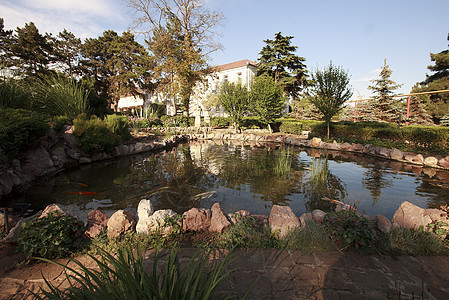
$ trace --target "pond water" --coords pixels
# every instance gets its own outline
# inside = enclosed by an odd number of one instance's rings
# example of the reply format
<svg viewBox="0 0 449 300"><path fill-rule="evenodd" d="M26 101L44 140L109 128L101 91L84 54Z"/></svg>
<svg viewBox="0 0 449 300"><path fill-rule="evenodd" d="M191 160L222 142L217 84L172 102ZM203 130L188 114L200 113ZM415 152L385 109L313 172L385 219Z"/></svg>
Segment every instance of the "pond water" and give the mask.
<svg viewBox="0 0 449 300"><path fill-rule="evenodd" d="M148 153L125 157L112 161L101 162L64 171L36 184L21 194L15 193L8 202L30 202L34 210L41 209L51 203L74 204L84 210L99 209L111 212L118 209L135 209L142 198L151 199L156 210L171 208L179 214L193 207L209 208L218 201L227 214L243 209L255 214L269 214L273 204L289 205L297 215L317 209L332 211L336 204L322 198L329 198L351 204L356 203L359 210L373 217L379 213L391 218L401 203L407 200L421 207L437 208L441 205L449 203L449 171L424 170L420 167L350 153L319 151L315 149L282 148L278 145L230 144L211 142L195 142L156 154Z"/></svg>

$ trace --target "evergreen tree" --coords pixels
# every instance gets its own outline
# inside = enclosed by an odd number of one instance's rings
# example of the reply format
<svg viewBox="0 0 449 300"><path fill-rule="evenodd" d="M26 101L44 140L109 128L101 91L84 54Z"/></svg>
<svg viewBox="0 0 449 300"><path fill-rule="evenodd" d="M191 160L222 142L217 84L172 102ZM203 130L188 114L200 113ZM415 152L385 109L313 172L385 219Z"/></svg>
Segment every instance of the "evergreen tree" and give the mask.
<svg viewBox="0 0 449 300"><path fill-rule="evenodd" d="M420 98L416 96L412 96L410 99L410 105L409 120L406 120L411 123L409 124L424 125L432 125L433 123L431 116L426 112L425 106L422 102Z"/></svg>
<svg viewBox="0 0 449 300"><path fill-rule="evenodd" d="M341 111L345 102L351 98L352 94L352 89L349 85L350 77L347 72L340 67L333 66L331 61L328 67L323 70L317 70L312 76L313 83L310 87L309 92L311 96L310 101L320 110L323 115L327 125L327 137L330 138L330 124L332 117Z"/></svg>
<svg viewBox="0 0 449 300"><path fill-rule="evenodd" d="M288 95L294 98L297 98L299 93L307 80L307 72L305 64L304 65L305 58L296 55L295 52L298 47L291 45L291 40L294 36L284 36L279 32L275 34L275 39L273 40L268 39L264 41L266 44L260 52L259 64L256 76L267 75L273 78L275 82L280 85L285 95Z"/></svg>
<svg viewBox="0 0 449 300"><path fill-rule="evenodd" d="M54 41L54 51L56 63L58 64L58 69L68 76L72 76L80 73L79 66L80 62L82 58L81 49L82 44L81 39L77 38L74 34L65 29L61 32L60 32Z"/></svg>
<svg viewBox="0 0 449 300"><path fill-rule="evenodd" d="M293 100L291 104L292 108L292 113L291 113L294 117L298 119L313 120L323 120L323 115L316 107L316 106L311 103L310 98L309 96L305 95L301 98L302 99Z"/></svg>
<svg viewBox="0 0 449 300"><path fill-rule="evenodd" d="M393 100L394 91L402 86L402 85L396 83L390 79L392 72L387 63L385 58L384 65L379 75L380 79L371 80L372 85L368 86L368 89L372 90L374 94L373 99L371 103L374 109L374 113L380 121L394 122L398 119L398 110Z"/></svg>
<svg viewBox="0 0 449 300"><path fill-rule="evenodd" d="M271 131L271 127L270 124L277 118L281 117L285 108L285 99L281 88L275 82L271 77L265 76L257 76L254 80L251 91L251 109L255 115L261 118L261 121L268 125L269 130Z"/></svg>
<svg viewBox="0 0 449 300"><path fill-rule="evenodd" d="M0 70L9 66L9 59L11 54L10 51L10 46L12 38L12 30L5 30L4 27L4 19L0 17Z"/></svg>
<svg viewBox="0 0 449 300"><path fill-rule="evenodd" d="M430 53L431 61L436 63L432 66L428 66L428 69L435 73L428 75L425 81L417 84L412 88L412 93L445 90L449 89L449 50L444 50L436 54ZM449 93L442 93L440 94L424 95L418 96L420 100L425 106L427 112L431 115L434 122L438 122L449 110ZM449 33L447 38L449 41Z"/></svg>

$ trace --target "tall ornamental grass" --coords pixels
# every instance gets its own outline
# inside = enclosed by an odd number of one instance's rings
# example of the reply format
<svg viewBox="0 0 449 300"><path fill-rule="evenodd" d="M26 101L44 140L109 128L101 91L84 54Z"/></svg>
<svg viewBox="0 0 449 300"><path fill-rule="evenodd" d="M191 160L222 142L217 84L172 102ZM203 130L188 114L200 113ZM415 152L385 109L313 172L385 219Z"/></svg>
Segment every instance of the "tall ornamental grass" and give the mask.
<svg viewBox="0 0 449 300"><path fill-rule="evenodd" d="M29 109L32 105L32 99L31 95L28 90L25 89L23 85L23 81L16 80L11 78L0 78L0 109L10 108L19 109Z"/></svg>

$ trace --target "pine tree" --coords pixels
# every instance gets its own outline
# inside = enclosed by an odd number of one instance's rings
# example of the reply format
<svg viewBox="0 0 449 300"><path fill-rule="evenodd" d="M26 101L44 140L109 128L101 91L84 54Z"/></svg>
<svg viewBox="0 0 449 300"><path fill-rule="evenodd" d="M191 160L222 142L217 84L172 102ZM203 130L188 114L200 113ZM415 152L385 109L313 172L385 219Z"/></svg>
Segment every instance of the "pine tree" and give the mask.
<svg viewBox="0 0 449 300"><path fill-rule="evenodd" d="M257 76L267 75L273 78L276 83L280 85L285 95L288 95L294 98L297 98L299 93L307 80L307 72L305 64L305 58L296 55L295 52L298 47L291 45L291 40L294 36L284 36L279 32L275 34L275 39L273 40L268 39L263 41L267 44L260 50L259 66L257 72Z"/></svg>
<svg viewBox="0 0 449 300"><path fill-rule="evenodd" d="M368 86L368 89L372 90L374 94L371 104L373 106L375 114L380 121L393 122L397 121L398 115L398 110L393 100L394 91L402 86L402 85L396 83L390 79L392 72L387 63L385 58L384 65L379 75L380 79L371 80L372 85Z"/></svg>
<svg viewBox="0 0 449 300"><path fill-rule="evenodd" d="M410 99L410 106L409 119L407 120L410 124L423 125L432 125L433 123L431 116L426 112L425 106L422 102L420 98L413 95Z"/></svg>

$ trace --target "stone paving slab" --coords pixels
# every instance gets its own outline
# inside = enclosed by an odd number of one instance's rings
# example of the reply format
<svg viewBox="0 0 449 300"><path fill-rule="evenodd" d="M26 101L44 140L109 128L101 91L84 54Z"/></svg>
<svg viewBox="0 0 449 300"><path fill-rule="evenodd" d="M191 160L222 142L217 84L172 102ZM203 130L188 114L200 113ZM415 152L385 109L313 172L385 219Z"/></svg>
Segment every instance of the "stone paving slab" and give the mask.
<svg viewBox="0 0 449 300"><path fill-rule="evenodd" d="M229 267L236 270L229 279L221 286L219 295L230 290L235 293L234 299L239 299L256 280L254 286L248 299L382 299L394 298L400 291L402 299L449 299L449 257L414 257L402 256L395 258L387 256L367 256L352 252L328 252L305 255L291 250L238 250L234 252L235 259ZM0 299L27 299L31 295L29 291L38 292L40 287L45 286L41 273L57 285L66 286L65 278L61 268L48 263L41 263L10 270L6 272L0 271ZM188 247L179 251L181 265L185 264L196 250ZM213 252L212 259L220 259L229 252L227 250ZM154 251L148 251L146 262L148 270L151 266ZM90 267L95 265L86 257L77 258ZM159 263L164 264L165 253ZM68 260L58 260L64 264Z"/></svg>

